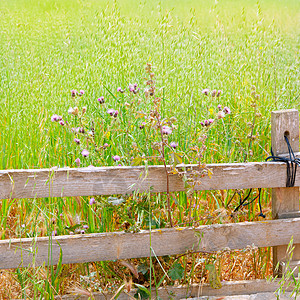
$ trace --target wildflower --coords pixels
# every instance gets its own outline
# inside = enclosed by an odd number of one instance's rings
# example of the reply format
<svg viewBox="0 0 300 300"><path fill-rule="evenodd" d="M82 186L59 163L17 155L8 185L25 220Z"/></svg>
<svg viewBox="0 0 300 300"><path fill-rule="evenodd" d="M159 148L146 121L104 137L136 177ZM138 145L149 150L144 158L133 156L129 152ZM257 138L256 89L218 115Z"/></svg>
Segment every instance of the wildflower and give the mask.
<svg viewBox="0 0 300 300"><path fill-rule="evenodd" d="M82 114L83 114L87 111L87 107L85 105L82 109Z"/></svg>
<svg viewBox="0 0 300 300"><path fill-rule="evenodd" d="M222 90L218 90L216 97L218 97L222 94Z"/></svg>
<svg viewBox="0 0 300 300"><path fill-rule="evenodd" d="M141 122L143 123L138 127L141 129L143 129L144 128L146 123L145 122Z"/></svg>
<svg viewBox="0 0 300 300"><path fill-rule="evenodd" d="M57 231L55 230L53 231L52 232L52 236L57 236Z"/></svg>
<svg viewBox="0 0 300 300"><path fill-rule="evenodd" d="M74 160L76 161L75 162L78 168L80 165L80 159L78 158Z"/></svg>
<svg viewBox="0 0 300 300"><path fill-rule="evenodd" d="M136 89L135 88L133 84L129 84L129 91L132 92Z"/></svg>
<svg viewBox="0 0 300 300"><path fill-rule="evenodd" d="M105 149L110 145L108 143L104 143L103 148Z"/></svg>
<svg viewBox="0 0 300 300"><path fill-rule="evenodd" d="M73 113L72 114L76 116L77 114L78 116L79 111L78 107L74 107L73 109Z"/></svg>
<svg viewBox="0 0 300 300"><path fill-rule="evenodd" d="M65 124L63 120L62 120L58 122L60 123L59 124L62 126L66 125Z"/></svg>
<svg viewBox="0 0 300 300"><path fill-rule="evenodd" d="M132 92L135 94L137 94L139 92L140 88L136 89Z"/></svg>
<svg viewBox="0 0 300 300"><path fill-rule="evenodd" d="M96 203L95 199L93 196L91 199L90 197L89 204L90 205L92 205Z"/></svg>
<svg viewBox="0 0 300 300"><path fill-rule="evenodd" d="M209 92L209 89L207 88L203 90L202 89L202 93L207 96Z"/></svg>
<svg viewBox="0 0 300 300"><path fill-rule="evenodd" d="M80 144L80 140L78 138L74 138L74 142L79 145Z"/></svg>
<svg viewBox="0 0 300 300"><path fill-rule="evenodd" d="M59 120L59 116L56 114L55 114L51 116L51 121L54 122L58 122Z"/></svg>
<svg viewBox="0 0 300 300"><path fill-rule="evenodd" d="M204 122L200 122L200 123L203 127L205 125Z"/></svg>
<svg viewBox="0 0 300 300"><path fill-rule="evenodd" d="M84 226L83 224L83 229L88 229L89 227L89 226L85 224Z"/></svg>
<svg viewBox="0 0 300 300"><path fill-rule="evenodd" d="M122 166L122 164L118 164L118 166Z"/></svg>
<svg viewBox="0 0 300 300"><path fill-rule="evenodd" d="M174 142L172 142L171 141L170 146L175 149L178 147L178 143Z"/></svg>
<svg viewBox="0 0 300 300"><path fill-rule="evenodd" d="M214 119L208 119L208 120L211 125L214 121Z"/></svg>
<svg viewBox="0 0 300 300"><path fill-rule="evenodd" d="M22 224L21 227L24 228L25 228L25 224Z"/></svg>
<svg viewBox="0 0 300 300"><path fill-rule="evenodd" d="M81 234L85 234L85 230L81 230L80 232Z"/></svg>
<svg viewBox="0 0 300 300"><path fill-rule="evenodd" d="M85 129L82 127L80 127L76 129L79 131L77 132L81 133L85 133Z"/></svg>
<svg viewBox="0 0 300 300"><path fill-rule="evenodd" d="M113 109L108 109L107 113L111 115L109 116L114 116L115 112L115 110Z"/></svg>
<svg viewBox="0 0 300 300"><path fill-rule="evenodd" d="M223 111L219 111L217 115L217 118L220 119L224 118L225 117L225 113Z"/></svg>
<svg viewBox="0 0 300 300"><path fill-rule="evenodd" d="M120 161L120 156L116 155L114 157L113 155L113 160L116 161Z"/></svg>
<svg viewBox="0 0 300 300"><path fill-rule="evenodd" d="M149 95L149 89L145 89L144 92L146 99Z"/></svg>
<svg viewBox="0 0 300 300"><path fill-rule="evenodd" d="M220 104L216 107L220 110L222 109L222 106Z"/></svg>
<svg viewBox="0 0 300 300"><path fill-rule="evenodd" d="M104 96L102 96L97 99L100 104L104 104L105 103Z"/></svg>
<svg viewBox="0 0 300 300"><path fill-rule="evenodd" d="M213 90L211 95L213 96L211 97L215 97L217 93L217 90L215 89Z"/></svg>
<svg viewBox="0 0 300 300"><path fill-rule="evenodd" d="M223 110L225 114L230 114L231 113L230 108L226 107L225 106Z"/></svg>
<svg viewBox="0 0 300 300"><path fill-rule="evenodd" d="M121 92L122 90L121 86L120 88L119 86L117 89L117 92Z"/></svg>
<svg viewBox="0 0 300 300"><path fill-rule="evenodd" d="M68 110L68 114L73 114L74 112L74 110L71 106Z"/></svg>
<svg viewBox="0 0 300 300"><path fill-rule="evenodd" d="M76 90L71 90L71 96L74 98L76 96L77 92Z"/></svg>
<svg viewBox="0 0 300 300"><path fill-rule="evenodd" d="M79 96L81 96L85 94L85 91L84 90L80 90L79 92Z"/></svg>
<svg viewBox="0 0 300 300"><path fill-rule="evenodd" d="M113 116L114 118L118 118L117 117L119 113L118 110L115 110Z"/></svg>
<svg viewBox="0 0 300 300"><path fill-rule="evenodd" d="M171 128L168 126L163 126L162 129L162 133L166 135L170 135L172 132L172 128Z"/></svg>
<svg viewBox="0 0 300 300"><path fill-rule="evenodd" d="M89 155L89 151L85 149L83 149L81 153L83 155L81 156L88 157Z"/></svg>

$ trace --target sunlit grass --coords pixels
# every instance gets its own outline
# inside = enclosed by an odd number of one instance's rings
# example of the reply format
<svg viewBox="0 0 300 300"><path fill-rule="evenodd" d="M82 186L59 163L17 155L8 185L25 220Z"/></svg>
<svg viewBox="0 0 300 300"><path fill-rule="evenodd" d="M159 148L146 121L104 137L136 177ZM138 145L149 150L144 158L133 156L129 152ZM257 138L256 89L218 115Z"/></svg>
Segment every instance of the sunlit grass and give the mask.
<svg viewBox="0 0 300 300"><path fill-rule="evenodd" d="M181 150L185 151L192 142L192 137L199 127L209 108L214 108L220 103L202 95L203 88L224 90L219 102L231 108L233 114L210 131L208 139L209 148L204 158L207 163L216 162L263 161L270 151L270 111L279 109L299 108L300 82L299 54L300 48L300 2L295 0L287 1L204 1L142 1L126 0L118 2L110 1L35 1L10 0L0 2L0 30L1 34L0 51L0 164L2 169L39 168L58 166L68 166L75 167L74 160L80 153L72 141L73 137L63 129L50 121L50 116L55 113L67 115L67 110L74 103L69 94L71 89L84 89L86 93L81 102L88 107L88 113L102 120L103 113L96 100L100 96L105 96L107 106L118 109L125 99L115 93L118 86L127 87L129 83L143 84L145 62L150 61L154 65L159 87L163 89L162 111L164 116L176 116L178 128L174 134ZM87 232L101 232L121 230L123 221L130 218L123 208L128 206L133 212L132 219L139 221L142 228L147 228L152 213L154 226L166 226L165 197L159 194L151 199L151 208L142 198L126 199L127 203L119 207L108 205L105 198L97 199L97 204L90 207L88 198L66 199L1 200L1 238L49 235L55 230L60 234L69 234L65 228L81 222L90 226ZM174 194L173 215L176 224L190 225L192 221L200 219L199 224L230 221L212 214L226 205L233 193L221 193L202 192L188 198L184 193ZM133 117L132 122L135 140L129 140L124 133L128 125L123 118L115 129L115 134L105 138L111 145L104 158L105 165L113 165L112 155L129 153L133 142L150 151L144 139L145 135L137 128L137 122ZM94 269L104 273L111 286L120 282L111 263L99 263ZM254 203L236 221L257 220L258 208ZM251 104L251 88L254 84L259 95L256 114ZM248 123L256 118L254 132L255 138L251 146L248 137L251 131ZM269 194L265 191L263 198L265 213L270 211ZM259 257L267 257L263 277L268 271L270 258L267 250ZM85 267L78 267L76 278L85 273ZM215 217L202 220L208 211ZM108 90L115 94L118 101L109 94ZM40 274L35 279L48 277ZM99 120L99 133L102 134ZM114 139L120 133L119 140Z"/></svg>

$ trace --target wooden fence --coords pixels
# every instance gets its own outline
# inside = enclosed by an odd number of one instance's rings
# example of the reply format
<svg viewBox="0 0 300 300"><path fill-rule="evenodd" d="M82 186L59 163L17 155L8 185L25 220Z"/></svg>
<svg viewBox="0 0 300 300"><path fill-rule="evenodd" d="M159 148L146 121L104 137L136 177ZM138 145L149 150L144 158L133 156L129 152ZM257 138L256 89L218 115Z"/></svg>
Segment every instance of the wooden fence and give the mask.
<svg viewBox="0 0 300 300"><path fill-rule="evenodd" d="M285 259L286 247L293 235L294 244L300 244L300 229L299 196L300 176L296 176L295 187L286 188L286 164L279 162L255 162L251 163L213 164L207 166L214 172L211 178L203 177L201 185L196 186L196 190L214 190L260 188L272 188L272 212L274 220L200 226L196 228L172 228L132 233L119 232L61 236L14 239L0 241L0 269L16 268L26 266L38 266L44 264L57 264L62 249L62 263L79 263L130 258L149 257L151 235L151 247L157 256L178 254L182 254L188 251L217 251L225 248L236 249L241 249L253 244L258 247L273 247L274 264ZM166 191L166 180L163 166L149 166L147 176L140 176L144 171L144 167L101 167L23 170L6 170L0 171L0 199L54 197L83 196L121 194L127 194L133 191L150 191L156 193ZM299 115L297 110L274 111L271 116L272 128L272 148L275 155L285 155L288 151L283 135L288 136L294 152L299 152ZM170 191L184 191L184 185L181 179L176 175L170 175ZM292 265L297 265L300 260L300 245L296 245L294 252ZM254 282L248 283L240 283L243 287L256 286L257 291L264 290L262 283ZM237 288L237 283L224 284L226 294L235 293L228 291L228 286L235 286L232 290L243 290ZM198 167L194 165L185 166L187 173ZM270 284L268 289L274 289L274 285ZM220 291L215 291L215 295L220 295ZM196 237L202 235L201 241ZM51 247L51 256L48 254ZM207 294L213 293L207 290Z"/></svg>

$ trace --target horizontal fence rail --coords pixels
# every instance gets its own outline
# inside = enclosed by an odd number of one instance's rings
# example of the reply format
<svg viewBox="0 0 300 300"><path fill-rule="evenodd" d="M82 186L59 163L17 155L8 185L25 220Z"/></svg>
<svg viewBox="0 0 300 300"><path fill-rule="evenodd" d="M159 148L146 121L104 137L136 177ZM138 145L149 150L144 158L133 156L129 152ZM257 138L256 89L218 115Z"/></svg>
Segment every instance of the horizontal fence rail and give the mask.
<svg viewBox="0 0 300 300"><path fill-rule="evenodd" d="M4 170L0 171L0 199L17 198L32 198L104 195L123 194L129 194L135 191L150 191L156 193L166 191L166 178L164 166L148 166L146 175L145 167L102 167L42 169L20 170ZM206 166L214 173L211 177L206 176L201 179L201 184L196 186L195 190L216 190L235 189L258 188L269 188L286 187L286 164L275 162L254 162L250 163L216 164L210 164ZM170 181L170 192L181 191L185 190L183 181L177 174L169 175ZM188 175L192 169L197 169L197 165L184 165ZM295 186L300 187L300 175L297 174Z"/></svg>
<svg viewBox="0 0 300 300"><path fill-rule="evenodd" d="M289 243L292 235L294 238L294 243L300 243L300 218L292 218L294 219L273 220L257 222L249 222L226 224L205 225L195 228L181 228L159 229L151 231L142 231L138 233L126 233L122 232L100 233L51 237L26 238L20 239L4 240L0 241L0 269L6 269L27 266L52 265L57 264L60 256L60 251L62 251L62 263L79 263L132 258L149 257L151 247L153 250L151 255L162 256L167 255L182 254L188 251L198 251L209 252L221 250L225 248L234 249L242 249L248 246L264 247L285 245Z"/></svg>

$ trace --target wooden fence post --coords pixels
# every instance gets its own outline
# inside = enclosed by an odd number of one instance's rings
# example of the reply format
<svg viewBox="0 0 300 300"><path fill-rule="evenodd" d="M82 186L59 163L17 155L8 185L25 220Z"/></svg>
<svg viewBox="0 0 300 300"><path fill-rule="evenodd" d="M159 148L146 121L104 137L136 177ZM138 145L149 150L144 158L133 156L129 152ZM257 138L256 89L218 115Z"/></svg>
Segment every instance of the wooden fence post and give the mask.
<svg viewBox="0 0 300 300"><path fill-rule="evenodd" d="M289 139L290 144L294 152L299 152L299 115L298 110L292 109L290 110L276 111L271 113L271 131L272 149L275 156L279 156L288 153L287 145L284 136L286 135ZM273 219L280 219L300 217L299 206L299 187L289 187L285 188L272 188L272 215ZM278 262L284 262L288 258L286 255L287 246L278 246L273 248L273 263L274 271ZM300 244L297 244L293 252L293 257L290 266L296 266L300 260ZM275 272L279 275L284 269L284 264L280 264L279 272ZM300 168L298 168L298 172L300 172Z"/></svg>

